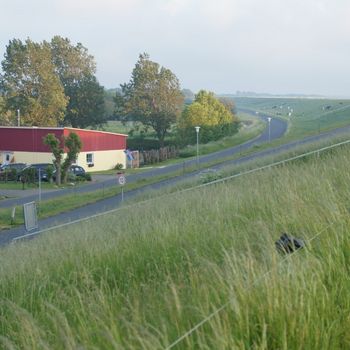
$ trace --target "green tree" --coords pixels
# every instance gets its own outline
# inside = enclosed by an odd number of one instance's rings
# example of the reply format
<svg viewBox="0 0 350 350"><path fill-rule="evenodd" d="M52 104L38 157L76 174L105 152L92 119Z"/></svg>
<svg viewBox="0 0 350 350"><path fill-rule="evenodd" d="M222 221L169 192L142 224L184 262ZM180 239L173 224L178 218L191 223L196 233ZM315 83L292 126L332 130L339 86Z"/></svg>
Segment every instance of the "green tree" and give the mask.
<svg viewBox="0 0 350 350"><path fill-rule="evenodd" d="M212 140L216 140L224 136L232 134L238 130L238 118L233 114L234 106L230 101L221 102L218 98L215 97L214 93L201 90L195 97L194 102L185 108L179 120L178 127L179 141L181 144L186 143L193 143L195 139L195 135L194 126L201 126L201 131L200 133L202 142L207 142Z"/></svg>
<svg viewBox="0 0 350 350"><path fill-rule="evenodd" d="M61 146L61 142L60 141L54 134L50 133L43 138L44 145L45 144L49 146L52 153L53 153L54 159L53 163L56 169L56 178L55 180L57 185L61 185L61 164L64 152L64 150Z"/></svg>
<svg viewBox="0 0 350 350"><path fill-rule="evenodd" d="M84 128L90 126L100 125L106 122L107 116L105 112L105 103L104 88L99 84L94 76L87 76L80 81L79 83L66 89L69 96L70 100L65 118L65 123L77 128Z"/></svg>
<svg viewBox="0 0 350 350"><path fill-rule="evenodd" d="M67 179L68 171L69 167L75 162L80 151L82 146L82 142L77 134L72 131L67 137L63 137L61 142L55 135L50 133L46 135L43 139L44 144L48 145L54 157L54 163L56 170L56 184L60 186L61 182L66 183ZM63 161L63 157L65 152L63 147L67 147L67 155Z"/></svg>
<svg viewBox="0 0 350 350"><path fill-rule="evenodd" d="M5 126L11 126L15 125L16 119L14 111L7 110L6 101L4 97L0 96L0 125Z"/></svg>
<svg viewBox="0 0 350 350"><path fill-rule="evenodd" d="M71 165L76 161L78 154L79 154L82 147L82 143L79 137L76 133L72 132L64 139L64 144L67 149L67 155L63 162L62 167L62 174L63 182L66 183L67 181L68 170Z"/></svg>
<svg viewBox="0 0 350 350"><path fill-rule="evenodd" d="M230 108L215 97L214 93L201 90L195 97L194 102L190 105L186 107L182 114L179 124L181 128L193 127L197 125L202 126L213 126L223 124L228 124L233 123L236 119Z"/></svg>
<svg viewBox="0 0 350 350"><path fill-rule="evenodd" d="M63 124L81 128L93 125L100 125L106 121L106 116L103 87L99 84L95 75L96 69L96 65L93 56L89 54L87 49L80 43L74 46L68 38L63 38L59 36L55 36L50 43L53 61L56 72L64 88L65 95L69 98L69 102L66 111Z"/></svg>
<svg viewBox="0 0 350 350"><path fill-rule="evenodd" d="M116 98L117 114L124 116L125 120L140 121L146 128L151 127L155 131L161 147L164 145L164 139L171 125L175 123L182 110L184 100L177 77L169 70L150 60L148 54L141 54L133 70L131 78L129 82L121 85L121 93L117 93Z"/></svg>
<svg viewBox="0 0 350 350"><path fill-rule="evenodd" d="M226 108L228 110L234 114L236 113L236 107L234 102L232 98L226 97L219 97L219 100Z"/></svg>
<svg viewBox="0 0 350 350"><path fill-rule="evenodd" d="M21 110L21 125L56 126L63 120L64 114L68 101L64 93L63 87L56 73L52 60L51 51L50 47L47 43L37 44L28 39L23 43L21 40L13 39L6 48L5 58L2 62L2 69L3 73L0 78L0 88L3 92L6 103L6 110Z"/></svg>

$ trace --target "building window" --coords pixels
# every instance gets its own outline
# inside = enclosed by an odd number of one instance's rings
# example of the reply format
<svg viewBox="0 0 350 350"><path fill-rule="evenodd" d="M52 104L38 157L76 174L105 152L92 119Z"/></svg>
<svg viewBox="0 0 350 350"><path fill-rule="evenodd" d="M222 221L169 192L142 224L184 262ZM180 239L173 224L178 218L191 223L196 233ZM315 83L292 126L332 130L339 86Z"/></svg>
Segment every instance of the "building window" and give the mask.
<svg viewBox="0 0 350 350"><path fill-rule="evenodd" d="M94 163L93 154L94 153L87 153L86 156L86 160L87 164L92 164Z"/></svg>

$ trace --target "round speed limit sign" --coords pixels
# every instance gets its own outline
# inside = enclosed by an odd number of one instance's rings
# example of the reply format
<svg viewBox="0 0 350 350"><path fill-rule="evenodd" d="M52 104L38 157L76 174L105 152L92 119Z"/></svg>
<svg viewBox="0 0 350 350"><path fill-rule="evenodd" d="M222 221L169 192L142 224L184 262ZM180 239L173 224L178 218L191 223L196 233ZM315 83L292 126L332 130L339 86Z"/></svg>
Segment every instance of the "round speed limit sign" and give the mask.
<svg viewBox="0 0 350 350"><path fill-rule="evenodd" d="M125 186L126 180L126 179L124 175L118 175L118 183L123 186L124 184Z"/></svg>

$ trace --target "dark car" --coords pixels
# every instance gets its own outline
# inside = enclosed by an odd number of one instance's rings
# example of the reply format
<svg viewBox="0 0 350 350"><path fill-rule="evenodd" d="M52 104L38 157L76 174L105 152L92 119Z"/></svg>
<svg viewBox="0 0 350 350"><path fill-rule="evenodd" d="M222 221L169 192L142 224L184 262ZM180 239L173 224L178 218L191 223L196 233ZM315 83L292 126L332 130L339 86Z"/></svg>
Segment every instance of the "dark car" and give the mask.
<svg viewBox="0 0 350 350"><path fill-rule="evenodd" d="M27 165L28 164L22 163L10 163L8 164L2 164L0 167L0 172L3 172L9 170L14 169L18 172L19 172L24 169Z"/></svg>
<svg viewBox="0 0 350 350"><path fill-rule="evenodd" d="M81 177L85 178L86 174L84 168L80 167L82 166L75 165L71 165L68 170L68 179L72 177L74 178L75 176L77 177ZM56 178L56 171L54 171L53 176L53 180L57 179Z"/></svg>
<svg viewBox="0 0 350 350"><path fill-rule="evenodd" d="M43 181L49 181L50 178L49 173L53 174L54 168L54 167L52 163L40 163L36 164L33 164L26 167L19 173L18 177L20 181L27 182L38 181L39 179L39 172L40 174L40 180Z"/></svg>
<svg viewBox="0 0 350 350"><path fill-rule="evenodd" d="M0 181L14 181L18 179L18 173L20 173L23 168L27 166L26 164L22 163L11 163L7 164L2 164L0 167Z"/></svg>
<svg viewBox="0 0 350 350"><path fill-rule="evenodd" d="M80 167L82 166L75 165L71 165L68 171L68 172L73 174L77 176L85 176L85 172L84 168Z"/></svg>

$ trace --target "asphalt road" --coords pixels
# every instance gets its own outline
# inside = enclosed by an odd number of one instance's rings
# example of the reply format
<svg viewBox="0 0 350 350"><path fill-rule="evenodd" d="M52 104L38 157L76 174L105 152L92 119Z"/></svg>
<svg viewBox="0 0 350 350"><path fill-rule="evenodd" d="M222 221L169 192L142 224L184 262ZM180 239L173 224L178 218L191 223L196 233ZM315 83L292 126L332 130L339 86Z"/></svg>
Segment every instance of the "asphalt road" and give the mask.
<svg viewBox="0 0 350 350"><path fill-rule="evenodd" d="M65 213L60 214L54 217L40 220L38 229L31 232L33 238L39 232L46 230L57 225L67 225L72 222L83 219L90 218L96 215L101 215L107 211L117 209L121 203L121 196L119 195L114 197L108 198ZM242 164L249 161L270 155L275 155L281 152L292 149L299 145L311 143L322 139L346 132L350 132L350 127L341 128L306 138L276 147L255 153L251 155L233 160L225 161L210 168L218 169L231 164ZM199 161L205 163L213 159L223 158L240 152L257 144L263 143L269 141L269 131L267 127L263 133L257 138L242 145L228 149L205 156L200 157ZM198 175L199 172L192 173L166 180L131 191L124 194L125 201L143 192L171 185L188 178ZM183 165L181 163L162 168L153 169L147 172L140 174L128 176L128 182L135 181L140 178L144 178L166 173L175 170L182 169ZM0 245L8 244L18 237L28 234L23 226L14 229L2 231L0 235ZM278 119L272 119L270 127L270 140L277 138L282 136L286 130L286 123ZM113 179L100 183L93 184L87 187L94 187L94 190L111 184L115 185L117 180ZM196 159L187 161L187 164L196 165ZM55 193L62 193L60 192L49 193L50 198ZM25 202L30 201L29 197L25 197ZM82 187L75 190L86 190ZM14 200L5 200L4 202L10 202ZM261 116L263 119L267 116ZM36 195L33 200L37 199ZM19 201L23 199L16 199Z"/></svg>
<svg viewBox="0 0 350 350"><path fill-rule="evenodd" d="M217 159L228 157L241 152L252 147L257 144L261 144L267 142L269 139L269 129L267 121L267 116L260 114L260 118L264 120L267 126L263 132L256 138L240 145L220 151L199 157L199 163L204 164ZM117 182L116 176L102 181L71 188L53 190L47 191L49 192L42 191L41 195L41 199L44 200L50 199L55 197L73 193L77 195L80 193L101 190L110 186L115 186ZM127 175L127 183L132 183L144 179L148 179L156 176L169 174L169 173L187 168L196 166L197 158L193 158L183 162L163 167L156 168L137 174ZM19 198L11 198L0 201L0 208L9 208L26 203L38 200L38 192L29 191L27 196L22 193ZM283 136L287 128L287 123L279 119L272 118L270 124L270 140L273 140ZM0 195L5 193L5 191L0 191Z"/></svg>

